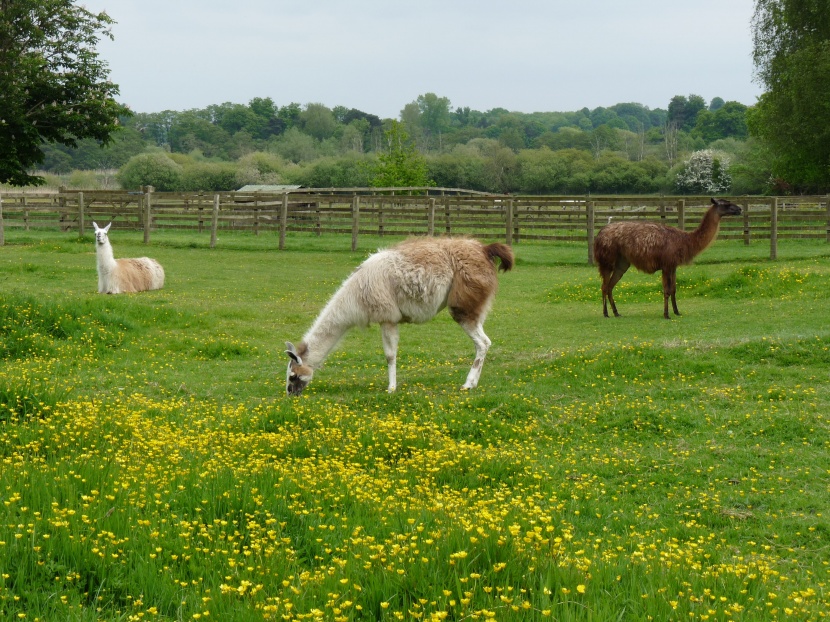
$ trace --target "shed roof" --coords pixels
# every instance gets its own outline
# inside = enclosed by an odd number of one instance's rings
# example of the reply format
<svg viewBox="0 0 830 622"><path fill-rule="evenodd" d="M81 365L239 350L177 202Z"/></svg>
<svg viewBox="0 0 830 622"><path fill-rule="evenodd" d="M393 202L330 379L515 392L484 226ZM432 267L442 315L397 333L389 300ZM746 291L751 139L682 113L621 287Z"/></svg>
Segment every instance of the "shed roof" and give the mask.
<svg viewBox="0 0 830 622"><path fill-rule="evenodd" d="M301 185L263 185L249 184L238 189L239 192L254 192L258 191L263 192L285 192L301 188Z"/></svg>

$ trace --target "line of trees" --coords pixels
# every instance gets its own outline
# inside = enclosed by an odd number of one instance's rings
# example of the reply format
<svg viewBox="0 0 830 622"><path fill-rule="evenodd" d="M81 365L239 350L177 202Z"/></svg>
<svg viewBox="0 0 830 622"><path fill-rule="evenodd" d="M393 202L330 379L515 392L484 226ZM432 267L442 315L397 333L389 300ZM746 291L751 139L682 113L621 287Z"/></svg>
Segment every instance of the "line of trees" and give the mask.
<svg viewBox="0 0 830 622"><path fill-rule="evenodd" d="M402 108L399 122L409 145L423 157L423 184L496 192L531 193L615 193L708 192L710 187L678 181L697 151L712 152L716 171L730 169L733 192L756 193L765 191L763 152L748 136L746 121L747 105L716 98L707 103L700 95L675 96L664 111L632 102L570 112L519 113L497 108L484 112L464 107L453 108L449 99L428 92ZM104 150L93 140L83 141L75 148L58 145L46 145L43 171L59 174L79 169L121 169L120 181L126 188L147 184L170 190L228 190L247 184L298 184L317 187L377 185L378 167L389 154L394 121L343 106L330 108L318 103L277 105L271 98L255 98L246 105L227 103L197 110L138 113L122 118L123 128Z"/></svg>

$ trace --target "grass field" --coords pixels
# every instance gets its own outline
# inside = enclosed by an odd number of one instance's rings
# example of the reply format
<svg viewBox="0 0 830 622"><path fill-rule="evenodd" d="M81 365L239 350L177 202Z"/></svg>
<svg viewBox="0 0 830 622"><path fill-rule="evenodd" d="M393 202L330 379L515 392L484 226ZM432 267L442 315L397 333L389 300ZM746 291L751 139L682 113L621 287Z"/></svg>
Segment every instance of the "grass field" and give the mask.
<svg viewBox="0 0 830 622"><path fill-rule="evenodd" d="M212 251L205 236L160 232L144 247L140 233L112 232L116 256L155 256L168 272L165 290L132 295L98 296L92 236L10 230L0 259L0 618L31 620L819 620L830 614L830 245L781 241L778 262L768 261L769 245L719 242L678 273L679 319L664 321L659 275L627 274L615 292L622 319L602 318L599 278L581 246L518 243L516 269L500 277L500 292L485 328L493 343L477 390L460 392L474 352L469 340L444 312L428 325L401 327L397 394L386 394L386 368L378 327L350 332L298 400L284 397L285 340L298 341L340 282L370 251L391 241L361 238L362 251L351 253L348 238L291 237L281 253L273 236L225 235Z"/></svg>

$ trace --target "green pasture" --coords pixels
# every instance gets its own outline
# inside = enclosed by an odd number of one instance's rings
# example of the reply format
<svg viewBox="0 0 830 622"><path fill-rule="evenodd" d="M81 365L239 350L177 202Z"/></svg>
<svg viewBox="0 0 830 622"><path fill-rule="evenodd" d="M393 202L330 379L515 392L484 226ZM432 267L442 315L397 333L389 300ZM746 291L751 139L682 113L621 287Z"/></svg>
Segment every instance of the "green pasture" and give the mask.
<svg viewBox="0 0 830 622"><path fill-rule="evenodd" d="M345 276L372 251L395 240L362 237L359 252L351 252L349 237L289 236L284 252L270 235L224 234L212 250L205 235L161 232L144 246L139 232L111 232L116 257L149 255L161 261L168 277L163 291L117 296L98 295L93 236L10 229L0 260L0 618L49 621L136 620L820 620L830 612L830 244L780 240L777 261L770 261L768 242L719 241L678 274L679 319L663 320L660 276L629 272L614 292L622 318L603 318L598 276L581 245L518 243L514 271L500 275L500 290L485 329L493 343L477 390L460 391L473 356L473 344L445 312L428 324L401 328L397 393L386 394L386 367L378 327L351 331L299 399L284 397L285 340L298 341Z"/></svg>

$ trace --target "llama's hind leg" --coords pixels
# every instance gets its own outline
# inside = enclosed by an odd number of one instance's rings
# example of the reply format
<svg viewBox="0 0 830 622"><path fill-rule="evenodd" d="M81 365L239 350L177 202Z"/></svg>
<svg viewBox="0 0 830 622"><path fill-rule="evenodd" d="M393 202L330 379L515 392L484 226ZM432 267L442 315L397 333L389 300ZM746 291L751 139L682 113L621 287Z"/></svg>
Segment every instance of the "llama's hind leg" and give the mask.
<svg viewBox="0 0 830 622"><path fill-rule="evenodd" d="M480 322L461 322L460 324L475 344L476 352L475 358L462 389L474 389L478 384L485 358L491 344L491 341L483 331L483 324Z"/></svg>
<svg viewBox="0 0 830 622"><path fill-rule="evenodd" d="M605 284L603 293L604 301L603 309L605 317L608 317L607 309L605 306L605 298L606 294L611 306L613 313L615 317L620 317L620 314L617 309L613 296L613 290L617 283L619 282L630 266L629 262L621 258L615 265L613 271Z"/></svg>
<svg viewBox="0 0 830 622"><path fill-rule="evenodd" d="M382 323L381 327L383 347L387 362L389 383L388 388L388 392L394 392L396 389L396 357L399 340L399 332L397 324L389 323Z"/></svg>
<svg viewBox="0 0 830 622"><path fill-rule="evenodd" d="M609 317L608 310L608 285L610 278L612 272L600 269L600 274L602 281L601 287L602 297L602 308L604 317Z"/></svg>

